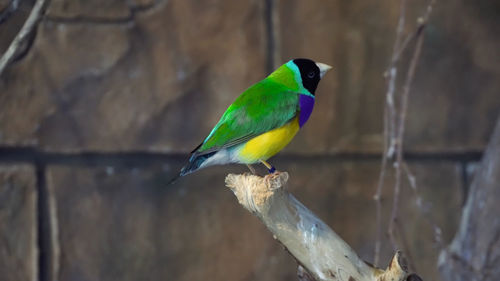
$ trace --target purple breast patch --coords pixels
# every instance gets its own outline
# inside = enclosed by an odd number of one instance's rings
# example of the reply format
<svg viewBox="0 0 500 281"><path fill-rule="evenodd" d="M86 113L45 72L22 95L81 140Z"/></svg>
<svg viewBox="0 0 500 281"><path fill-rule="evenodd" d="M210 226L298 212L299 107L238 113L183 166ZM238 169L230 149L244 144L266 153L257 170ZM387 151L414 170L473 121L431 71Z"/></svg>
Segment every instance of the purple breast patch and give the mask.
<svg viewBox="0 0 500 281"><path fill-rule="evenodd" d="M307 95L301 95L303 94L299 95L299 105L300 109L299 122L299 126L301 127L306 123L310 116L312 112L314 105L314 101L316 100L312 97Z"/></svg>

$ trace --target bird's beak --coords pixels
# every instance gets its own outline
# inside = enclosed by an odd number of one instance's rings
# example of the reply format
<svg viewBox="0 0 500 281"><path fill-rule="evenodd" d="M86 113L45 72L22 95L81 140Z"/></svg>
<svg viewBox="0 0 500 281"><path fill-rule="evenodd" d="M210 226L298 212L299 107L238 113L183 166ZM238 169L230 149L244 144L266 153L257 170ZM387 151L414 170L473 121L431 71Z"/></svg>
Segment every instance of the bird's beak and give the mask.
<svg viewBox="0 0 500 281"><path fill-rule="evenodd" d="M324 78L322 77L327 73L325 72L329 71L332 67L326 64L320 63L319 62L317 63L316 64L320 71L320 78Z"/></svg>

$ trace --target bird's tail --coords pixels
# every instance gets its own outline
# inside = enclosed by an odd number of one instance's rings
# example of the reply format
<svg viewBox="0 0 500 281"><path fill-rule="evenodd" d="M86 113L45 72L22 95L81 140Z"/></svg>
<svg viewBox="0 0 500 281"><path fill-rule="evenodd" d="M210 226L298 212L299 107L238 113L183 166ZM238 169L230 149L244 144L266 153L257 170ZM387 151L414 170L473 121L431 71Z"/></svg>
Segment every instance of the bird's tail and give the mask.
<svg viewBox="0 0 500 281"><path fill-rule="evenodd" d="M192 173L198 170L203 163L209 158L213 156L216 152L216 151L201 155L192 155L187 165L186 165L181 169L180 176L184 176L188 174Z"/></svg>
<svg viewBox="0 0 500 281"><path fill-rule="evenodd" d="M190 158L188 163L183 167L178 175L171 180L168 184L171 184L177 181L179 178L192 173L200 169L200 167L205 161L216 153L216 151L213 152L201 155L192 155Z"/></svg>

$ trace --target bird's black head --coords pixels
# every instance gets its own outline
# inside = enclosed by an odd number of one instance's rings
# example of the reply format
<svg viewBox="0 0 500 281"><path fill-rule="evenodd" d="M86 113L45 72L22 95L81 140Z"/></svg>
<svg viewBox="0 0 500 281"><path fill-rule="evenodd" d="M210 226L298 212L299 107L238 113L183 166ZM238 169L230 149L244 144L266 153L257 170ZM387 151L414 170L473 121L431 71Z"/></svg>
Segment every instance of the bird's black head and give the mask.
<svg viewBox="0 0 500 281"><path fill-rule="evenodd" d="M299 58L293 60L294 64L298 66L302 80L303 87L309 91L310 93L314 95L318 84L321 78L321 74L320 69L316 63L309 59Z"/></svg>

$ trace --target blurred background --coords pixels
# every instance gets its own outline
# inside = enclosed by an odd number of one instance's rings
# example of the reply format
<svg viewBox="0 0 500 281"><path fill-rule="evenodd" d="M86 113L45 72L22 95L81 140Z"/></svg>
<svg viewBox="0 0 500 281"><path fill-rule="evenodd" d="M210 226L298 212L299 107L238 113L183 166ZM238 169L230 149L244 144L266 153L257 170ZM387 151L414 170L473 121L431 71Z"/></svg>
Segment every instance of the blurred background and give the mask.
<svg viewBox="0 0 500 281"><path fill-rule="evenodd" d="M263 0L239 1L223 0L51 0L38 25L11 63L0 76L0 271L1 280L296 280L296 263L257 219L239 206L232 193L224 185L225 174L247 172L246 166L224 166L205 169L168 186L166 182L178 172L190 151L204 139L225 109L242 91L291 58L305 57L334 66L324 78L316 93L316 107L309 122L286 149L270 161L279 169L290 173L289 190L345 239L363 259L373 262L377 225L374 199L381 167L384 107L387 85L384 75L391 58L400 8L399 0L366 1L320 0L305 1ZM404 138L405 157L424 203L420 205L405 176L402 182L400 219L405 239L401 247L410 258L412 266L425 280L442 280L436 266L438 253L455 235L471 178L492 133L500 107L500 1L437 1L424 35L425 41L410 95ZM0 0L0 54L4 53L31 11L34 0ZM416 28L418 17L424 14L428 1L408 0L405 35ZM382 204L384 234L389 219L394 178L392 169L388 169ZM385 267L393 253L392 245L383 235L380 267ZM402 54L396 95L400 95L406 67L412 49ZM435 224L442 230L442 243L436 243Z"/></svg>

